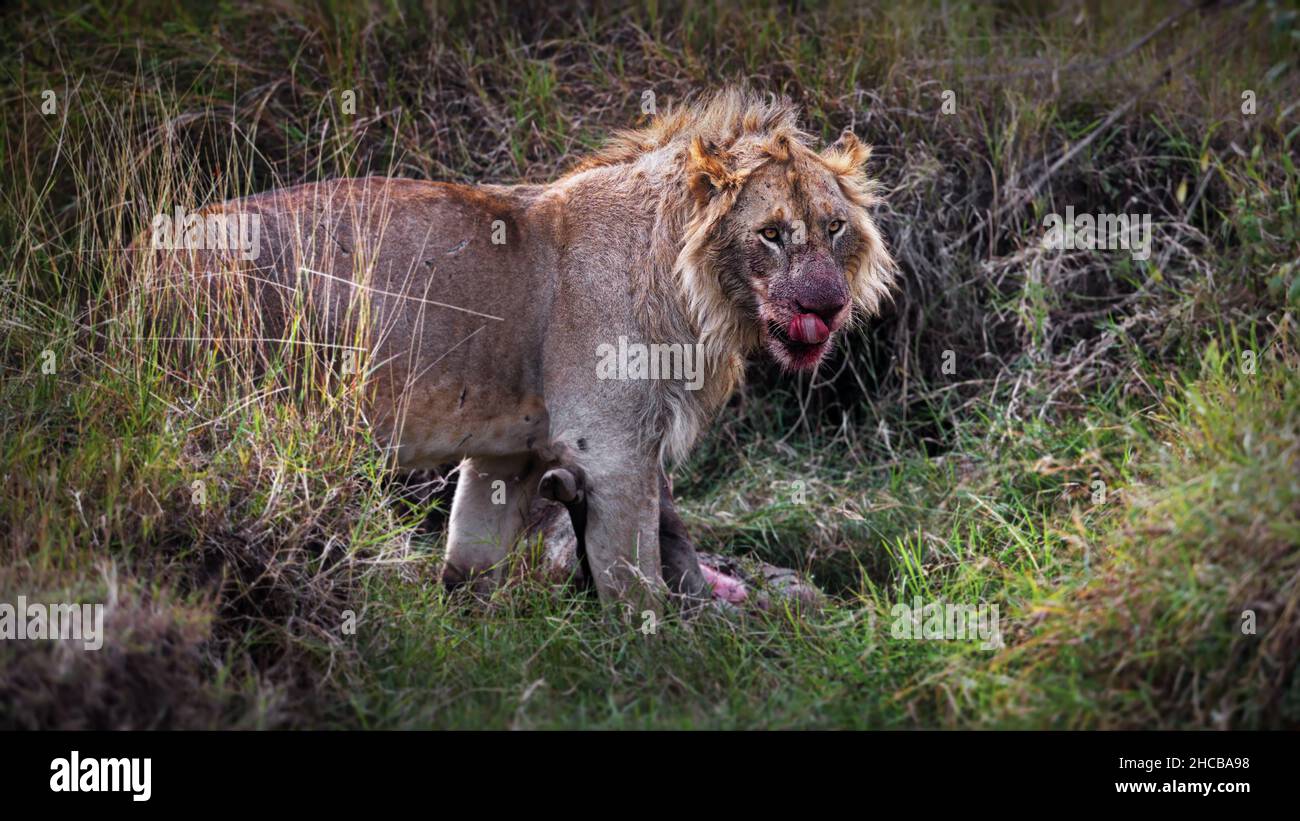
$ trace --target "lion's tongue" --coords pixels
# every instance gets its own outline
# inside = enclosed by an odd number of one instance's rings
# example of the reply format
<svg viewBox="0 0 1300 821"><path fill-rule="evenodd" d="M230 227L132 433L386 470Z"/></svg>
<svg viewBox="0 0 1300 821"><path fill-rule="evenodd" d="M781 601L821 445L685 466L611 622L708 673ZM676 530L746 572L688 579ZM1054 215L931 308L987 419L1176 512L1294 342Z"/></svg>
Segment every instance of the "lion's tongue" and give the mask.
<svg viewBox="0 0 1300 821"><path fill-rule="evenodd" d="M795 316L790 322L787 329L787 334L792 341L807 344L817 344L825 341L829 335L829 331L823 320L814 314L804 313Z"/></svg>

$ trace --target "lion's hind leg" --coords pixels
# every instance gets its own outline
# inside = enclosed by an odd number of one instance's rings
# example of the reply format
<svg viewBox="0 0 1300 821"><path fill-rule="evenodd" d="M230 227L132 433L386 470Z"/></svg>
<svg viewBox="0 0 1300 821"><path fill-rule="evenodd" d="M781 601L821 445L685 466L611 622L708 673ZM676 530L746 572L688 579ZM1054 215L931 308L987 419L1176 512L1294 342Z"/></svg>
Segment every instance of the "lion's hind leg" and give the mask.
<svg viewBox="0 0 1300 821"><path fill-rule="evenodd" d="M452 589L468 583L477 593L486 593L495 587L502 573L502 563L523 532L528 512L536 493L539 471L532 458L521 456L464 459L461 464L448 529L446 556L442 572L442 582Z"/></svg>

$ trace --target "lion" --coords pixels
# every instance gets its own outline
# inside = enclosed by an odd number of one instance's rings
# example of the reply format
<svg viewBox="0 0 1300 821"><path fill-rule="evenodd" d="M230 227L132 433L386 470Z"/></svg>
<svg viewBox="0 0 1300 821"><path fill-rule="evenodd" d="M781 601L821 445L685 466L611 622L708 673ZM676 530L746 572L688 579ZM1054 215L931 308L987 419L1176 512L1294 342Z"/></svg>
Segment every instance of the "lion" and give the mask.
<svg viewBox="0 0 1300 821"><path fill-rule="evenodd" d="M788 100L731 88L665 112L645 128L619 133L603 148L548 185L471 185L376 177L324 181L228 201L207 211L258 222L257 253L232 266L191 255L186 270L228 283L241 277L249 282L268 335L284 330L291 312L307 306L315 334L362 349L372 426L402 468L427 469L459 461L459 477L451 509L442 580L491 590L549 471L569 468L583 476L586 562L600 600L659 610L667 588L698 592L704 581L688 540L666 532L674 554L661 556L661 521L676 522L664 470L682 459L741 382L745 357L762 349L788 372L814 371L853 318L873 315L890 292L895 266L871 211L877 197L864 169L871 152L850 130L820 152L798 125L798 108ZM629 373L612 379L598 367L599 352L630 343L690 354L697 373Z"/></svg>

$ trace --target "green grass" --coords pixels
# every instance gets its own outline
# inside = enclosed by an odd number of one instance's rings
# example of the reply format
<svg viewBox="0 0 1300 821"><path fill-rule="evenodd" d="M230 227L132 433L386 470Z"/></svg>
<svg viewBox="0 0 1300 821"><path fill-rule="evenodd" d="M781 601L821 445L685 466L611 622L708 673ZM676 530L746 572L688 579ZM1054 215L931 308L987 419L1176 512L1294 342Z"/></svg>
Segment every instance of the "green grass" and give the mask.
<svg viewBox="0 0 1300 821"><path fill-rule="evenodd" d="M719 498L697 499L692 520L715 543L781 560L789 540L825 541L848 553L868 542L880 554L854 585L846 574L834 606L814 617L781 612L740 622L717 616L662 625L656 637L645 637L606 620L587 602L552 589L523 584L498 596L486 613L420 588L384 586L374 592L373 643L360 646L367 673L341 723L347 726L670 727L1182 727L1283 726L1295 721L1296 694L1287 661L1295 659L1300 493L1295 470L1300 422L1295 350L1247 380L1212 363L1204 379L1170 388L1168 402L1139 413L1097 406L1068 431L1012 429L1030 439L1004 447L986 439L988 463L965 476L918 458L884 474L815 487L804 509L771 500L767 475L790 475L791 468L755 457ZM919 595L927 601L1000 602L1007 648L988 652L975 643L893 640L890 607ZM827 513L843 502L886 498L891 509L876 514L879 501L862 502L866 523L825 532ZM1087 477L1106 475L1107 501L1093 504ZM1242 612L1251 608L1260 617L1255 635L1242 634ZM1054 453L1051 465L1026 455ZM911 488L900 500L889 489Z"/></svg>
<svg viewBox="0 0 1300 821"><path fill-rule="evenodd" d="M511 5L314 4L271 11L238 2L212 9L165 3L117 12L82 6L6 12L0 64L6 99L0 178L0 603L18 596L108 602L106 649L82 654L42 642L0 642L0 727L948 728L1272 728L1300 726L1300 333L1300 240L1295 13L1281 3L1190 12L1133 51L1126 48L1181 8L1117 3L1095 18L1069 8L899 5L863 15L848 5L666 4L561 14ZM132 284L123 248L172 203L205 203L292 183L362 172L486 182L546 181L614 129L637 124L644 90L664 102L730 80L792 95L804 105L808 130L829 137L850 125L878 148L871 170L885 185L880 217L904 273L895 305L859 330L817 379L790 379L756 360L746 389L674 478L683 514L702 549L800 568L830 595L825 611L665 618L653 633L521 568L486 604L446 594L436 583L446 499L385 463L330 352L224 343L174 351L149 340L158 300ZM1110 252L1049 253L1040 246L1044 214L1075 210L1152 213L1158 228L1150 261ZM915 600L998 606L1004 645L895 638L893 607ZM1027 190L1053 159L1090 140L1038 190ZM230 329L256 329L256 319L232 307L221 317ZM1240 115L1242 89L1257 93L1257 115ZM42 90L56 91L57 113L41 113ZM957 111L940 113L942 90L955 90ZM342 91L356 91L357 113L342 112ZM1103 129L1107 115L1132 97L1133 106Z"/></svg>

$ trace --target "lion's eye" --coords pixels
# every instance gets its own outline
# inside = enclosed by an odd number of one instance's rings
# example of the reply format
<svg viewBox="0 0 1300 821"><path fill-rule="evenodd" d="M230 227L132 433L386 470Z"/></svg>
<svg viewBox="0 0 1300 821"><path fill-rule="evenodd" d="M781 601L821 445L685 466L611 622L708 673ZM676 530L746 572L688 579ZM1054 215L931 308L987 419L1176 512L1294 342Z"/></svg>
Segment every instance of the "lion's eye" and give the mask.
<svg viewBox="0 0 1300 821"><path fill-rule="evenodd" d="M760 230L760 235L767 240L775 243L780 241L780 231L775 227L769 227Z"/></svg>
<svg viewBox="0 0 1300 821"><path fill-rule="evenodd" d="M831 221L828 225L828 233L833 236L837 234L841 231L845 224L843 220L836 219Z"/></svg>

